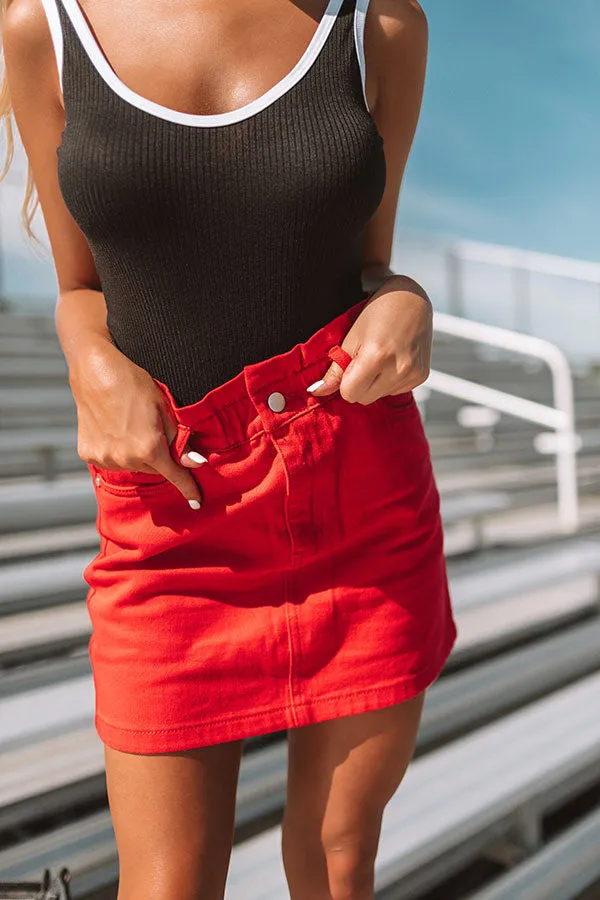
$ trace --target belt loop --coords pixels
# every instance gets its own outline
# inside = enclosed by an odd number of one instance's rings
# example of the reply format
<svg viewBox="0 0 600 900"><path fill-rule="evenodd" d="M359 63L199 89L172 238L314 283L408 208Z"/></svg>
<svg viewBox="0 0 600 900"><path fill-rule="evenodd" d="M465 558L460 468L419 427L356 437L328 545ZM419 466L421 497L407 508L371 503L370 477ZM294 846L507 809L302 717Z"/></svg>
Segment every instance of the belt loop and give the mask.
<svg viewBox="0 0 600 900"><path fill-rule="evenodd" d="M346 368L352 360L352 356L339 345L336 344L328 350L327 355L343 369L345 370Z"/></svg>
<svg viewBox="0 0 600 900"><path fill-rule="evenodd" d="M175 417L177 422L177 432L169 447L172 458L179 464L181 455L193 429L189 426L184 424L179 421L179 412L177 404L168 386L154 377L152 378L163 394L171 411Z"/></svg>
<svg viewBox="0 0 600 900"><path fill-rule="evenodd" d="M173 459L179 464L181 456L190 436L192 429L190 426L179 423L177 425L177 433L170 446L170 452Z"/></svg>

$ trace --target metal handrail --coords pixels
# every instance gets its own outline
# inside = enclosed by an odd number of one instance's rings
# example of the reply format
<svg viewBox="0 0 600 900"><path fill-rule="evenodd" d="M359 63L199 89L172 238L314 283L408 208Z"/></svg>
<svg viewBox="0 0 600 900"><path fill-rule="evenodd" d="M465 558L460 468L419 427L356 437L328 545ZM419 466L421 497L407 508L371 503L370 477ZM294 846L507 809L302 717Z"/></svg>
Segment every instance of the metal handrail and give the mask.
<svg viewBox="0 0 600 900"><path fill-rule="evenodd" d="M575 430L575 420L572 373L568 360L560 349L548 341L500 328L441 313L434 313L434 331L440 333L538 358L547 364L552 374L554 406L547 406L510 393L492 388L433 369L423 387L425 391L432 390L546 426L556 432L554 451L556 455L559 527L563 533L573 533L579 528L579 508L576 455L580 442Z"/></svg>
<svg viewBox="0 0 600 900"><path fill-rule="evenodd" d="M445 248L447 288L447 295L449 303L449 312L460 317L465 315L464 304L468 273L467 264L482 264L510 273L512 279L513 315L512 326L522 333L534 334L533 314L534 304L533 279L538 275L557 280L567 280L587 286L595 292L600 286L600 263L562 257L510 247L465 240L453 240ZM561 343L563 337L556 337L556 342Z"/></svg>
<svg viewBox="0 0 600 900"><path fill-rule="evenodd" d="M458 238L450 235L433 235L402 229L398 233L393 255L392 268L410 275L427 286L438 307L453 316L471 318L546 339L561 348L574 365L583 370L600 364L599 343L593 339L600 327L600 263ZM570 302L565 304L562 299L568 294Z"/></svg>
<svg viewBox="0 0 600 900"><path fill-rule="evenodd" d="M453 252L465 260L487 263L508 268L525 269L532 272L600 284L600 263L526 250L518 248L467 240L455 240L452 245Z"/></svg>

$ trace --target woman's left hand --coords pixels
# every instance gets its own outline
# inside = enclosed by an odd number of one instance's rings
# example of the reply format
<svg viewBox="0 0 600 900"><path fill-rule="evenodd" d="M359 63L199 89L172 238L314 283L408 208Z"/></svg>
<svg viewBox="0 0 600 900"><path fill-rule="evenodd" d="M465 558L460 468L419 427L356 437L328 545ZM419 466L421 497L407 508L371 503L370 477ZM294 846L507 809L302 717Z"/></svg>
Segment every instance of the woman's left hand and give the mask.
<svg viewBox="0 0 600 900"><path fill-rule="evenodd" d="M424 382L429 376L432 341L432 309L430 300L420 285L406 276L391 276L369 299L340 346L353 358L344 371L337 362L332 362L320 382L310 385L313 396L326 396L339 389L341 396L349 402L369 404L383 396L408 392Z"/></svg>

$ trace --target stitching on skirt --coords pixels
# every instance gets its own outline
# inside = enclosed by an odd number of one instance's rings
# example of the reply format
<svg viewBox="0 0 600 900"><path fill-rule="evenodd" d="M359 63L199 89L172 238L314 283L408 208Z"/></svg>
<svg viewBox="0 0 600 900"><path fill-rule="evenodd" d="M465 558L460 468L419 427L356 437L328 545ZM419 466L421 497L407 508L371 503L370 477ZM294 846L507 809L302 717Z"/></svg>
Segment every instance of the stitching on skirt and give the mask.
<svg viewBox="0 0 600 900"><path fill-rule="evenodd" d="M172 482L165 478L162 482L141 484L119 485L105 480L100 471L98 476L102 479L100 487L107 492L121 496L138 497L142 498L148 494L153 494L162 490L169 485L173 487Z"/></svg>
<svg viewBox="0 0 600 900"><path fill-rule="evenodd" d="M450 632L450 638L444 645L444 649L435 665L432 663L411 676L403 679L394 679L387 682L382 682L365 689L337 693L324 696L319 696L313 700L299 701L295 703L296 707L312 706L316 703L332 703L345 698L358 697L393 687L418 687L425 682L436 672L441 671L456 640L457 634L455 625ZM195 724L183 725L170 728L141 730L142 729L131 729L112 724L97 713L96 718L111 728L123 732L139 734L166 734L200 728L223 723L241 721L279 712L294 712L293 708L287 705L276 707L271 707L246 714L231 716L227 716L201 721Z"/></svg>
<svg viewBox="0 0 600 900"><path fill-rule="evenodd" d="M292 714L294 725L297 726L297 719L294 707L293 672L295 659L294 654L293 641L291 633L291 626L288 597L289 576L293 571L295 551L295 543L289 519L289 502L291 490L291 483L290 474L283 455L275 439L271 435L271 441L281 461L285 475L286 489L284 504L284 516L290 543L291 556L289 571L283 571L286 626L290 661L289 663L288 684L290 703L289 708Z"/></svg>

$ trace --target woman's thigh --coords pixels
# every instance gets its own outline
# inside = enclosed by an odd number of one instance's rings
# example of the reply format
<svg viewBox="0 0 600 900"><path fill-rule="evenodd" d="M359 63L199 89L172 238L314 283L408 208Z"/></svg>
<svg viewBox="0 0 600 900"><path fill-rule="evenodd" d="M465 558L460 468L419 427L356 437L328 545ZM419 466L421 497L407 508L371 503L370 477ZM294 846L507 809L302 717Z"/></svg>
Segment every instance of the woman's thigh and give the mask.
<svg viewBox="0 0 600 900"><path fill-rule="evenodd" d="M236 792L243 742L236 741L176 753L141 755L122 752L105 747L106 772L109 804L117 843L120 871L118 900L137 900L144 895L155 900L188 900L222 900L233 840Z"/></svg>
<svg viewBox="0 0 600 900"><path fill-rule="evenodd" d="M413 754L425 696L424 692L408 701L357 715L348 716L289 730L288 794L283 826L283 854L292 900L333 896L372 896L371 885L384 808L399 786Z"/></svg>

